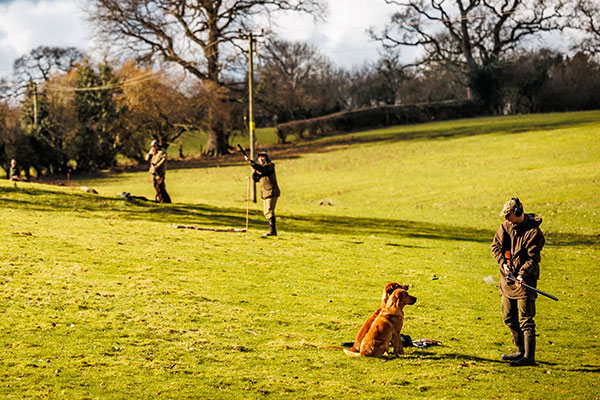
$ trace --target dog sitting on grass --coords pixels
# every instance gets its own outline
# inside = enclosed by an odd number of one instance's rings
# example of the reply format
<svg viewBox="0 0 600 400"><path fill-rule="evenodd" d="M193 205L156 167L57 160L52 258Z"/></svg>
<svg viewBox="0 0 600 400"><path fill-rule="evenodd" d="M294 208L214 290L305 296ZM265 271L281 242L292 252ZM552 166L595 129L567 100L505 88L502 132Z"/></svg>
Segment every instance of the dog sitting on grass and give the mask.
<svg viewBox="0 0 600 400"><path fill-rule="evenodd" d="M401 289L408 290L410 286L406 285L402 285L396 282L390 282L385 285L383 290L381 306L367 319L359 331L356 337L352 346L348 351L353 352L360 352L360 347L363 339L371 327L371 326L384 307L386 307L387 302L391 294L397 289Z"/></svg>
<svg viewBox="0 0 600 400"><path fill-rule="evenodd" d="M352 349L345 349L344 351L347 355L354 356L382 357L388 350L391 342L394 348L395 355L398 356L404 353L401 337L401 330L403 325L404 315L403 309L405 305L410 305L415 304L417 298L409 295L406 289L395 289L389 297L384 307L380 311L373 322L360 343L359 351L350 351L356 347L356 342Z"/></svg>

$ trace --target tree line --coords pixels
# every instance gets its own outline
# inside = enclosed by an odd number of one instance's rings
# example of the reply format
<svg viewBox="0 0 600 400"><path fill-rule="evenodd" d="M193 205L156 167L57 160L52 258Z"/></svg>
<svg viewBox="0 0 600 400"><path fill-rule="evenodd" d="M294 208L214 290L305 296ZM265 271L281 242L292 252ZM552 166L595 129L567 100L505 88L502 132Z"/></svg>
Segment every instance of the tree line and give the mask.
<svg viewBox="0 0 600 400"><path fill-rule="evenodd" d="M209 135L204 151L208 156L229 153L232 136L245 133L247 102L247 44L241 33L254 31L281 12L305 13L321 19L327 6L322 0L234 0L226 2L187 0L93 0L86 11L99 39L111 45L111 51L120 62L94 62L78 49L41 46L15 61L12 78L0 80L0 163L5 170L13 157L27 172L32 168L40 175L109 168L117 164L118 154L141 162L149 140L156 139L166 148L186 131L203 130ZM480 102L486 114L545 112L600 108L600 64L597 56L600 45L600 1L512 0L393 1L383 0L393 6L388 26L367 33L382 44L378 59L349 70L336 65L314 45L284 40L266 31L259 44L254 80L255 120L262 126L321 116L339 111L378 106L470 99ZM562 51L530 45L550 33L562 39ZM408 47L418 48L421 56L410 64L402 64L401 50Z"/></svg>

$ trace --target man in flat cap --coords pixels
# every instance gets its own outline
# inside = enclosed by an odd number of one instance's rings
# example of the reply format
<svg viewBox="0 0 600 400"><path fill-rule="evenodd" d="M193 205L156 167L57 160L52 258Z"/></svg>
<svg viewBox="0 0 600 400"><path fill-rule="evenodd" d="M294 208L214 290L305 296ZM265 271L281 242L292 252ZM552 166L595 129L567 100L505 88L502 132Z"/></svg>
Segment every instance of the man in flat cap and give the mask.
<svg viewBox="0 0 600 400"><path fill-rule="evenodd" d="M514 197L506 202L503 209L499 214L505 218L495 235L491 248L493 255L500 267L501 278L499 286L501 297L501 310L503 320L510 330L517 349L517 353L501 355L503 360L510 360L510 366L526 366L535 365L535 350L536 346L535 329L535 300L538 294L521 286L522 282L536 288L540 272L539 265L541 258L541 252L545 242L544 236L539 227L542 222L542 217L532 213L528 214L524 213L523 205L518 198ZM513 282L507 279L508 274L513 274L517 282Z"/></svg>
<svg viewBox="0 0 600 400"><path fill-rule="evenodd" d="M251 166L254 170L253 175L253 180L260 183L261 189L261 196L263 200L264 215L269 223L269 232L263 236L277 236L275 211L275 207L280 194L280 190L277 181L275 170L275 166L271 161L267 153L265 152L261 152L257 154L257 161L250 160L245 156L246 160L250 162Z"/></svg>
<svg viewBox="0 0 600 400"><path fill-rule="evenodd" d="M146 154L145 159L150 161L150 166L149 171L153 178L153 183L156 193L156 201L160 203L171 203L171 199L166 190L165 180L167 155L165 150L160 146L157 140L153 140L151 143L151 147L148 153Z"/></svg>

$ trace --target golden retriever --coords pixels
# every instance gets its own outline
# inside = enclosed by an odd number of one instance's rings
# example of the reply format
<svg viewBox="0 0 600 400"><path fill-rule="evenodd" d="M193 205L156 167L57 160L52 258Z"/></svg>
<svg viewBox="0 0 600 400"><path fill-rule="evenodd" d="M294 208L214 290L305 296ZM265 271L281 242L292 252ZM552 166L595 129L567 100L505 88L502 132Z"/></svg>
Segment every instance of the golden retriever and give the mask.
<svg viewBox="0 0 600 400"><path fill-rule="evenodd" d="M364 337L367 333L375 320L380 313L383 308L385 307L389 297L396 289L401 289L408 290L410 286L406 285L401 285L396 282L390 282L385 285L383 290L381 306L367 319L359 331L355 339L352 347L347 351L354 352L359 352L362 341Z"/></svg>
<svg viewBox="0 0 600 400"><path fill-rule="evenodd" d="M400 332L402 328L404 316L403 309L405 305L412 305L417 301L416 297L410 296L405 289L396 289L389 297L387 302L373 322L371 326L361 342L359 352L344 350L347 355L356 356L381 357L389 350L390 341L394 348L394 352L396 356L404 353Z"/></svg>

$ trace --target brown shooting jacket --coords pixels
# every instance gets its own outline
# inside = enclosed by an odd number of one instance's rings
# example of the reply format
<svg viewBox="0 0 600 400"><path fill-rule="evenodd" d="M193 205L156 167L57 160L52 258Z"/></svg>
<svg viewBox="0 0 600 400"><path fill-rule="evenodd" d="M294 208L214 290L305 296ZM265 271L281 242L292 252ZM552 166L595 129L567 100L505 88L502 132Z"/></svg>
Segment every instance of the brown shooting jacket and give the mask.
<svg viewBox="0 0 600 400"><path fill-rule="evenodd" d="M149 171L152 175L156 175L164 178L166 173L167 157L167 152L162 148L158 148L152 155L148 154L145 157L146 160L150 160L150 166Z"/></svg>
<svg viewBox="0 0 600 400"><path fill-rule="evenodd" d="M525 283L533 287L537 287L537 282L540 273L539 266L541 259L541 252L545 242L544 235L539 227L542 222L542 218L535 214L526 214L523 222L519 224L514 224L508 221L503 222L496 233L491 247L492 253L500 267L501 278L499 288L502 295L512 299L525 298L529 296L535 297L536 293L521 286L521 287L507 280L506 275L502 267L505 262L509 263L515 277L521 276ZM505 257L505 251L510 251L511 258L509 262Z"/></svg>
<svg viewBox="0 0 600 400"><path fill-rule="evenodd" d="M251 165L254 170L253 177L254 181L259 182L261 187L261 195L262 199L265 199L280 196L280 190L277 181L274 164L270 162L264 165L262 165L254 161L251 161Z"/></svg>

